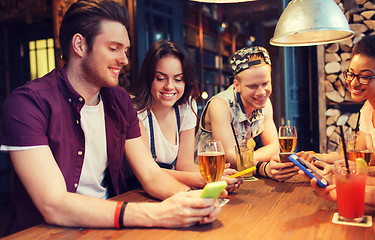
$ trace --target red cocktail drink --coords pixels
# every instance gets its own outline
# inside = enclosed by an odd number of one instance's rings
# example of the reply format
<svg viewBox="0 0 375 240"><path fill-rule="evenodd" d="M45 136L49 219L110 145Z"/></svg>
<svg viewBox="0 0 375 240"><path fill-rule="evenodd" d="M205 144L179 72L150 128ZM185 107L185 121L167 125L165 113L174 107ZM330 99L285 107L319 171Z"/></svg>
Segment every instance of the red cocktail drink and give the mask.
<svg viewBox="0 0 375 240"><path fill-rule="evenodd" d="M337 199L338 210L340 218L345 221L353 221L358 222L362 221L364 212L364 207L365 189L367 173L367 168L363 169L357 169L356 162L349 161L350 170L348 174L348 172L344 161L338 161L334 163L336 183Z"/></svg>
<svg viewBox="0 0 375 240"><path fill-rule="evenodd" d="M365 186L366 180L366 174L352 174L348 175L342 175L336 176L336 182L337 198L338 210L340 217L347 219L352 219L350 220L356 219L361 220L362 217L363 219L364 207Z"/></svg>

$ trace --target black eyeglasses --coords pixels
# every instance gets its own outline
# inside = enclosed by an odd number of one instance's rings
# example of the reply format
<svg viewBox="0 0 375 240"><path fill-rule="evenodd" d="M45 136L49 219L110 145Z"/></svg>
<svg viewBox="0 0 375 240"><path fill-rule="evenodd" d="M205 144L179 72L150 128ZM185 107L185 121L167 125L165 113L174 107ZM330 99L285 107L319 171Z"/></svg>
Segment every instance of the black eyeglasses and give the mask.
<svg viewBox="0 0 375 240"><path fill-rule="evenodd" d="M359 83L363 85L367 85L369 82L371 80L375 78L375 76L371 76L363 75L358 74L358 75L353 73L348 70L347 70L343 72L344 79L347 81L352 81L356 77Z"/></svg>

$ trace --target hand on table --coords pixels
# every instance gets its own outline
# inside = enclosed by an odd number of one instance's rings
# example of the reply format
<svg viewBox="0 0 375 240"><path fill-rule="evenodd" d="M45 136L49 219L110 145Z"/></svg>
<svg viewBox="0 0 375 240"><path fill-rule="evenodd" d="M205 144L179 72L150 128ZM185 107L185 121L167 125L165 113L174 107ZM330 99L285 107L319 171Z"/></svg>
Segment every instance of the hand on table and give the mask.
<svg viewBox="0 0 375 240"><path fill-rule="evenodd" d="M267 165L265 170L269 178L271 178L280 182L288 179L294 176L298 173L299 168L292 163L293 162L288 162L284 163L280 162L280 158L279 155L276 155L272 157L270 161Z"/></svg>
<svg viewBox="0 0 375 240"><path fill-rule="evenodd" d="M194 190L196 191L182 192L178 193L167 199L159 203L159 208L154 208L158 210L156 210L155 214L150 213L148 217L155 218L158 226L170 228L184 227L188 227L193 225L197 223L202 224L206 224L211 222L215 220L217 216L221 209L217 203L215 199L209 198L199 198L203 190Z"/></svg>
<svg viewBox="0 0 375 240"><path fill-rule="evenodd" d="M221 180L226 181L228 185L226 188L226 189L228 192L232 192L239 188L240 186L243 182L243 178L241 177L233 178L229 178L229 176L234 174L238 172L234 169L228 168L230 167L230 163L226 163L224 171L223 176L221 179Z"/></svg>

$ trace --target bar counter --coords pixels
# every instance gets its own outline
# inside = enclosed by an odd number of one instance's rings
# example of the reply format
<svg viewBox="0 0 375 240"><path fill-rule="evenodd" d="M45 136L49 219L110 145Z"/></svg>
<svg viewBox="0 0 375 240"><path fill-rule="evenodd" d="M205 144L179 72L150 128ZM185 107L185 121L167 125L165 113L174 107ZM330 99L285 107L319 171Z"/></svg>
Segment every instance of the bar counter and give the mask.
<svg viewBox="0 0 375 240"><path fill-rule="evenodd" d="M261 179L257 181L246 181L236 192L229 195L230 200L222 209L216 220L208 225L199 225L187 228L170 229L156 228L127 228L119 230L115 229L92 229L59 227L46 224L41 224L9 236L3 239L124 239L133 240L142 239L177 239L195 240L200 239L204 240L215 239L226 239L230 240L237 239L241 240L246 239L286 239L291 240L296 239L300 240L319 239L375 239L375 227L359 227L338 225L331 222L333 215L337 210L336 203L316 197L307 180L300 176L296 176L291 179L281 183L268 179ZM118 196L112 199L133 202L157 201L149 196L141 189L137 189ZM364 214L375 217L375 208L366 206Z"/></svg>

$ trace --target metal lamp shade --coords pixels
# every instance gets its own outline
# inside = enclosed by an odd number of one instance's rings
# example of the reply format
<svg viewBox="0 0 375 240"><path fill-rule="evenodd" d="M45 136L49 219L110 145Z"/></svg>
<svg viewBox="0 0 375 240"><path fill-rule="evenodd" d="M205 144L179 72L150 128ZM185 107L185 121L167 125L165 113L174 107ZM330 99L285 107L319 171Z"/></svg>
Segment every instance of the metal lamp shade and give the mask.
<svg viewBox="0 0 375 240"><path fill-rule="evenodd" d="M275 29L274 36L270 41L270 45L281 46L307 46L337 42L354 36L354 32L350 30L349 25L343 13L336 3L332 0L292 0L285 9L280 18Z"/></svg>

